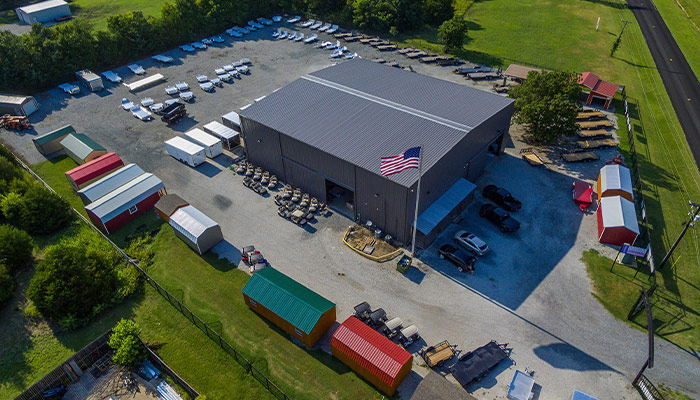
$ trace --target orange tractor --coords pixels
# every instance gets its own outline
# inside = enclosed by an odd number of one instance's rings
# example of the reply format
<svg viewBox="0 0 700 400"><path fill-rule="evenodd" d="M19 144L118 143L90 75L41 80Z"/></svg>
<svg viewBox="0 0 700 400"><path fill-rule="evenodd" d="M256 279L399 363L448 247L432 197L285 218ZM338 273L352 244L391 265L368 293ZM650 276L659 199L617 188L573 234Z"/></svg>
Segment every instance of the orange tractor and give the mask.
<svg viewBox="0 0 700 400"><path fill-rule="evenodd" d="M15 129L20 130L29 129L33 126L26 116L14 116L7 114L0 119L0 128L4 127L8 129Z"/></svg>

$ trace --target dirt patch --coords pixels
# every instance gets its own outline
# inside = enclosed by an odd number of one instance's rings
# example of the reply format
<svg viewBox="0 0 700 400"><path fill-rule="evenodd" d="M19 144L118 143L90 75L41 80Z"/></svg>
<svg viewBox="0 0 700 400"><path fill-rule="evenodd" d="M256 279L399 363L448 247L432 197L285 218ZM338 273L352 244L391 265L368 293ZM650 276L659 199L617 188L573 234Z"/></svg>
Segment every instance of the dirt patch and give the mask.
<svg viewBox="0 0 700 400"><path fill-rule="evenodd" d="M375 258L381 258L396 252L398 249L384 241L375 237L373 232L365 227L359 226L355 226L350 229L346 238L346 242L353 248L358 251L366 254Z"/></svg>

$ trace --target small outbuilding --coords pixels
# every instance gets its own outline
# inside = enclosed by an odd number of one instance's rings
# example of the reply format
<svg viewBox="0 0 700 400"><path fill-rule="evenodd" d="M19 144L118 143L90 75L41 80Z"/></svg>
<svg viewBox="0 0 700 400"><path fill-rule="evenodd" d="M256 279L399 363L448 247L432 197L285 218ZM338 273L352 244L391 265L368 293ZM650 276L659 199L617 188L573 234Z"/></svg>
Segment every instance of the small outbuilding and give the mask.
<svg viewBox="0 0 700 400"><path fill-rule="evenodd" d="M79 196L85 205L89 204L95 201L145 173L138 165L131 163L107 175L93 183L78 191Z"/></svg>
<svg viewBox="0 0 700 400"><path fill-rule="evenodd" d="M107 150L96 142L83 133L68 134L60 143L66 154L78 164L80 165L104 155L107 154Z"/></svg>
<svg viewBox="0 0 700 400"><path fill-rule="evenodd" d="M335 304L273 268L269 267L254 273L242 290L243 296L246 303L251 309L282 329L294 338L309 347L313 347L336 320L336 308Z"/></svg>
<svg viewBox="0 0 700 400"><path fill-rule="evenodd" d="M152 208L161 196L165 194L165 189L161 180L151 173L145 173L119 187L84 208L92 222L100 229L109 234L113 233L127 223Z"/></svg>
<svg viewBox="0 0 700 400"><path fill-rule="evenodd" d="M351 316L342 323L334 333L331 340L331 349L332 355L344 363L361 376L370 382L387 395L392 396L411 369L413 357L405 350L353 316Z"/></svg>
<svg viewBox="0 0 700 400"><path fill-rule="evenodd" d="M48 0L17 8L16 7L15 11L20 21L27 24L49 22L58 20L72 16L68 3L62 0Z"/></svg>
<svg viewBox="0 0 700 400"><path fill-rule="evenodd" d="M39 108L39 104L33 96L25 96L5 94L0 94L0 116L7 114L18 116L29 116Z"/></svg>
<svg viewBox="0 0 700 400"><path fill-rule="evenodd" d="M527 77L530 72L536 72L540 75L543 71L542 69L515 64L510 64L504 72L504 76L505 76L519 82L523 82Z"/></svg>
<svg viewBox="0 0 700 400"><path fill-rule="evenodd" d="M596 103L603 106L604 109L608 109L614 97L620 86L603 80L596 75L590 72L584 72L579 77L578 83L583 87L586 98L585 104L590 105Z"/></svg>
<svg viewBox="0 0 700 400"><path fill-rule="evenodd" d="M74 128L70 125L66 125L53 131L40 135L32 139L33 142L38 151L43 155L47 156L63 149L61 142L64 138L70 134L75 134L76 132Z"/></svg>
<svg viewBox="0 0 700 400"><path fill-rule="evenodd" d="M174 213L181 208L189 205L189 203L176 194L167 194L169 195L162 196L155 205L155 208L159 215L165 222L169 222L170 216Z"/></svg>
<svg viewBox="0 0 700 400"><path fill-rule="evenodd" d="M599 242L607 244L621 246L626 243L633 244L639 234L639 228L634 203L621 196L614 196L601 198L597 212L598 230Z"/></svg>
<svg viewBox="0 0 700 400"><path fill-rule="evenodd" d="M66 176L73 189L77 191L87 186L103 177L113 171L122 167L124 164L120 157L115 153L108 153L102 156L77 167L70 170L65 173Z"/></svg>
<svg viewBox="0 0 700 400"><path fill-rule="evenodd" d="M630 171L629 169L623 166L615 164L607 165L600 169L599 175L597 180L598 202L602 197L617 196L621 196L630 201L634 201L633 189Z"/></svg>
<svg viewBox="0 0 700 400"><path fill-rule="evenodd" d="M411 400L477 400L459 386L449 381L435 371L430 370L426 376L419 383L410 399Z"/></svg>
<svg viewBox="0 0 700 400"><path fill-rule="evenodd" d="M174 230L175 234L189 246L201 255L223 240L223 236L220 225L191 205L180 208L171 215L169 219L169 224Z"/></svg>

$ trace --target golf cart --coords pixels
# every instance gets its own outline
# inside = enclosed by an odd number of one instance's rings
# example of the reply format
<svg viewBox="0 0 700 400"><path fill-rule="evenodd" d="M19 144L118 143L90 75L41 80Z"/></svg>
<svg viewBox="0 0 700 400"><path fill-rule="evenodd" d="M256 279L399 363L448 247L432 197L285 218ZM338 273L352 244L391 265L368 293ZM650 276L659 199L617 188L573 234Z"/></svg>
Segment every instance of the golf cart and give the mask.
<svg viewBox="0 0 700 400"><path fill-rule="evenodd" d="M260 252L256 250L253 245L243 247L242 252L242 261L249 266L250 272L252 273L264 268L268 265L267 261L265 260L263 256Z"/></svg>

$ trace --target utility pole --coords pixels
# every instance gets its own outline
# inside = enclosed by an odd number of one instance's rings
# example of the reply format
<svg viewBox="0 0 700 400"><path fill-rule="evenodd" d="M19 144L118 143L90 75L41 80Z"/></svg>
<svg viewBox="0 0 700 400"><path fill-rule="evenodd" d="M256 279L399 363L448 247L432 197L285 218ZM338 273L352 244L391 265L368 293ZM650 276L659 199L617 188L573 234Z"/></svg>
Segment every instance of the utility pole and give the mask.
<svg viewBox="0 0 700 400"><path fill-rule="evenodd" d="M687 231L689 227L693 227L695 222L698 222L700 219L700 204L689 201L692 209L688 214L690 217L689 221L684 221L683 223L684 227L680 234L663 259L658 267L659 271L662 268L671 256L673 252Z"/></svg>

